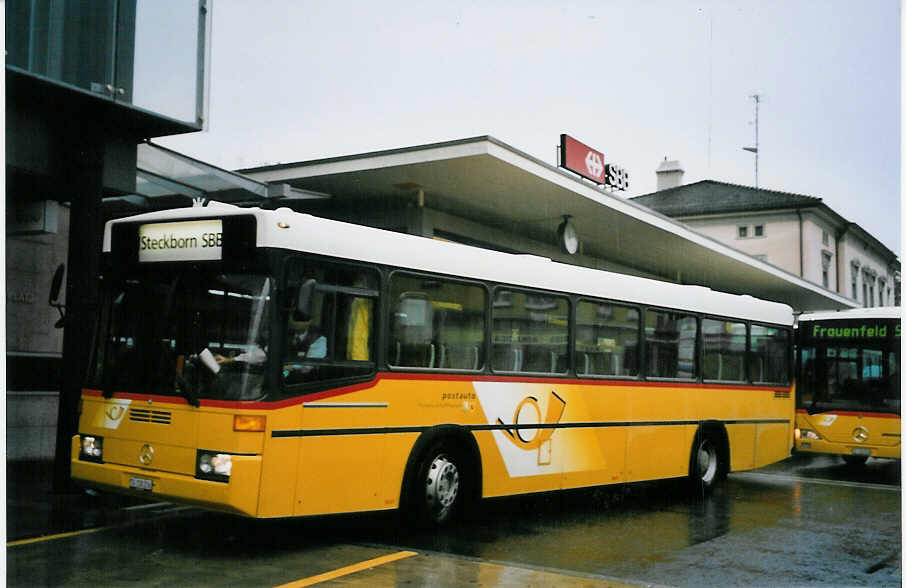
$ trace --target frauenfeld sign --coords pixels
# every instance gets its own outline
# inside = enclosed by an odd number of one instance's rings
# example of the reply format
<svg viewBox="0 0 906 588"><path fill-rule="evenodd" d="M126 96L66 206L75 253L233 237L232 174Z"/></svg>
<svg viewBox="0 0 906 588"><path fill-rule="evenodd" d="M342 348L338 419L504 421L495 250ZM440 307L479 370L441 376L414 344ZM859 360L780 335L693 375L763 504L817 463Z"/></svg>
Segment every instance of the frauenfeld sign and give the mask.
<svg viewBox="0 0 906 588"><path fill-rule="evenodd" d="M623 168L605 162L604 154L565 134L561 134L560 153L560 166L597 183L602 184L618 190L624 190L628 188L628 175Z"/></svg>

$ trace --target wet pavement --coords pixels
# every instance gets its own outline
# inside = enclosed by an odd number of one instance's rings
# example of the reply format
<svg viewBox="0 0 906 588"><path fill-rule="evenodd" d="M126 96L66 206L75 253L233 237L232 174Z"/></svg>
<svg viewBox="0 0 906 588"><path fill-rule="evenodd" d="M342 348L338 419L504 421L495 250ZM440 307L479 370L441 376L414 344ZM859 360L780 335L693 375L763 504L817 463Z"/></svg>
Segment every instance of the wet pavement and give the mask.
<svg viewBox="0 0 906 588"><path fill-rule="evenodd" d="M901 501L899 461L872 460L861 470L850 469L833 458L798 456L758 471L731 475L726 485L707 498L690 496L682 483L672 481L484 501L473 517L452 528L417 533L400 526L392 513L293 520L255 521L162 503L144 503L116 496L54 495L49 491L49 469L8 466L8 582L9 586L155 585L198 585L275 586L321 575L326 585L497 586L616 586L621 585L722 586L901 586ZM330 575L357 564L365 567L339 576ZM53 533L78 533L54 538Z"/></svg>

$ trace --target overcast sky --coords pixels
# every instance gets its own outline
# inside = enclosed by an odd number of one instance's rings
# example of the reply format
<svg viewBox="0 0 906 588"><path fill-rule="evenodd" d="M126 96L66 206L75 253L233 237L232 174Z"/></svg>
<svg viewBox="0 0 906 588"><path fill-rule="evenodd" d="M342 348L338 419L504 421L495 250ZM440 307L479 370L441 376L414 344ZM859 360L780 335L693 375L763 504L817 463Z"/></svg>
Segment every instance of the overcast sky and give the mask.
<svg viewBox="0 0 906 588"><path fill-rule="evenodd" d="M599 150L630 173L629 197L655 191L655 167L666 157L682 161L686 183L709 179L754 186L754 156L741 148L755 144L753 93L762 95L759 117L759 186L819 197L833 210L867 230L899 255L900 249L900 8L898 0L839 1L829 0L579 1L359 2L214 0L209 127L206 132L157 140L161 144L229 169L346 155L488 134L553 165L560 133L566 133Z"/></svg>

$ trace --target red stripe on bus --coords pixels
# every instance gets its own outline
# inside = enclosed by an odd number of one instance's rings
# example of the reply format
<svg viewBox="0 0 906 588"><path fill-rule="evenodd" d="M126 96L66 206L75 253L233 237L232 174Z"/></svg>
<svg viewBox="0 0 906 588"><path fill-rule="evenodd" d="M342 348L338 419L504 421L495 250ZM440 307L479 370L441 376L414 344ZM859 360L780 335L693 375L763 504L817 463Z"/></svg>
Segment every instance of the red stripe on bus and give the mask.
<svg viewBox="0 0 906 588"><path fill-rule="evenodd" d="M488 382L513 382L531 384L542 384L577 385L605 387L621 386L647 388L686 388L752 391L757 390L790 391L792 386L763 386L728 384L701 384L690 382L578 379L508 376L494 376L470 374L444 374L389 372L379 372L373 379L360 383L290 398L274 402L246 401L227 401L200 399L201 406L250 410L272 410L349 394L376 386L381 380L394 381L443 381ZM190 406L183 397L121 392L114 392L114 398L148 401L154 403ZM83 396L100 397L103 393L99 390L83 389ZM897 415L884 415L897 418Z"/></svg>

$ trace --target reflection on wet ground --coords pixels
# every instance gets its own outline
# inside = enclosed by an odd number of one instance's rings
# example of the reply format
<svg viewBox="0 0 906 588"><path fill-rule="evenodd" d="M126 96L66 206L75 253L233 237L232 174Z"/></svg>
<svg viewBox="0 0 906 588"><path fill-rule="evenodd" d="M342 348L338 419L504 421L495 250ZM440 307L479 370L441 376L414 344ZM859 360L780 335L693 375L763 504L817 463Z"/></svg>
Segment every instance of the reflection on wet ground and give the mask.
<svg viewBox="0 0 906 588"><path fill-rule="evenodd" d="M128 518L120 515L129 503L116 503L117 508L97 508L107 497L78 497L75 509L47 516L70 517L69 526L118 523L128 525L60 542L51 541L15 548L8 578L10 585L56 585L125 583L199 585L221 584L264 585L286 575L287 568L299 567L298 577L320 573L375 554L405 549L432 556L441 554L540 569L679 586L724 585L900 586L900 462L872 460L856 471L833 458L799 456L756 472L731 475L726 484L708 497L692 496L680 480L483 501L473 515L455 527L432 531L414 531L400 525L395 513L258 521L193 510L143 520L136 514L155 510L131 510ZM27 509L10 516L12 521L30 513ZM13 502L26 499L12 490ZM13 528L28 528L24 523L14 522Z"/></svg>

